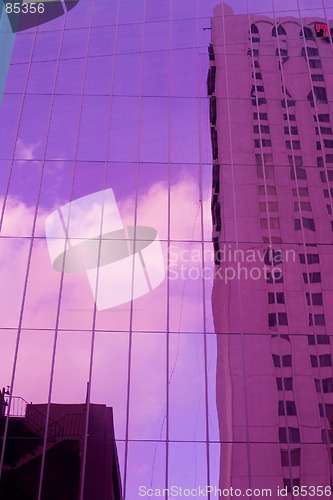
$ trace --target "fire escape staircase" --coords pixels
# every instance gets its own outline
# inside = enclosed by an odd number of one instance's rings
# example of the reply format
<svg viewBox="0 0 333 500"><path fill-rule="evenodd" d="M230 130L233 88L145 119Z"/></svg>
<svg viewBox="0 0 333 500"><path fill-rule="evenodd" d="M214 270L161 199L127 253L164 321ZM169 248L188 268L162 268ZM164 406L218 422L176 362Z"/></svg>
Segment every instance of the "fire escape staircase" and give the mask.
<svg viewBox="0 0 333 500"><path fill-rule="evenodd" d="M43 445L46 432L46 419L45 415L32 405L20 397L12 397L12 406L15 409L10 413L8 429L7 442L5 453L5 461L3 469L8 471L20 468L29 462L41 456L43 452ZM69 413L57 420L49 419L47 428L46 453L52 448L65 439L79 439L83 425L85 417L83 413ZM6 416L2 416L2 423L1 433L3 433L4 423Z"/></svg>

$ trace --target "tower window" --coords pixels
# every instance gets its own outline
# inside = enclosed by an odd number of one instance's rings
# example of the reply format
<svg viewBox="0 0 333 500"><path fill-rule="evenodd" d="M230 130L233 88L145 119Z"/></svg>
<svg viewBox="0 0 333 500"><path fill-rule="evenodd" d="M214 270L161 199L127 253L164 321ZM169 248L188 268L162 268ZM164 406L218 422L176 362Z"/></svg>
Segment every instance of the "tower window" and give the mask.
<svg viewBox="0 0 333 500"><path fill-rule="evenodd" d="M284 466L299 466L300 464L301 454L301 450L299 447L298 449L290 450L289 451L285 450L281 450L281 465Z"/></svg>
<svg viewBox="0 0 333 500"><path fill-rule="evenodd" d="M283 355L282 358L282 366L285 367L291 367L292 363L292 359L291 355Z"/></svg>
<svg viewBox="0 0 333 500"><path fill-rule="evenodd" d="M289 495L292 491L294 487L300 487L300 479L298 478L288 479L290 478L284 478L283 481L283 485L285 490L286 488Z"/></svg>
<svg viewBox="0 0 333 500"><path fill-rule="evenodd" d="M321 74L312 74L311 77L312 81L324 81L324 76Z"/></svg>
<svg viewBox="0 0 333 500"><path fill-rule="evenodd" d="M310 297L310 293L307 292L306 295L308 305L323 305L323 302L322 293L313 293Z"/></svg>
<svg viewBox="0 0 333 500"><path fill-rule="evenodd" d="M309 314L309 326L314 326L312 325L321 326L325 326L325 316L322 314Z"/></svg>
<svg viewBox="0 0 333 500"><path fill-rule="evenodd" d="M309 47L302 47L301 53L302 57L304 57L306 58L307 56L312 57L319 56L319 52L317 48Z"/></svg>
<svg viewBox="0 0 333 500"><path fill-rule="evenodd" d="M316 336L317 344L324 345L330 345L330 338L329 336L325 334L326 335L318 335Z"/></svg>
<svg viewBox="0 0 333 500"><path fill-rule="evenodd" d="M273 37L277 37L277 35L286 35L286 32L283 26L281 25L280 25L277 27L279 28L273 27L272 31L272 35Z"/></svg>
<svg viewBox="0 0 333 500"><path fill-rule="evenodd" d="M287 415L289 416L293 416L297 415L296 407L295 402L291 401L279 401L278 406L278 415L281 416Z"/></svg>
<svg viewBox="0 0 333 500"><path fill-rule="evenodd" d="M323 314L314 314L315 325L320 326L325 326L325 315Z"/></svg>
<svg viewBox="0 0 333 500"><path fill-rule="evenodd" d="M254 139L255 147L259 148L262 147L270 147L271 145L271 140L269 139Z"/></svg>
<svg viewBox="0 0 333 500"><path fill-rule="evenodd" d="M292 191L294 196L309 196L309 192L308 188L303 187L299 187L297 188L293 188Z"/></svg>
<svg viewBox="0 0 333 500"><path fill-rule="evenodd" d="M283 427L279 428L279 439L280 443L288 443L286 442L295 443L299 443L300 441L300 433L298 428L290 427Z"/></svg>
<svg viewBox="0 0 333 500"><path fill-rule="evenodd" d="M251 92L251 97L254 97L255 95L256 90L258 92L264 92L264 86L262 85L256 85L258 86L252 85Z"/></svg>
<svg viewBox="0 0 333 500"><path fill-rule="evenodd" d="M295 203L294 201L294 211L299 211L300 209L306 211L311 211L311 206L310 202L306 202L300 201L301 202L296 201Z"/></svg>
<svg viewBox="0 0 333 500"><path fill-rule="evenodd" d="M317 356L319 357L312 355L310 355L311 365L313 367L319 367L317 366L323 367L327 367L332 366L332 359L330 354L326 354L322 355Z"/></svg>
<svg viewBox="0 0 333 500"><path fill-rule="evenodd" d="M305 27L301 30L300 35L300 37L303 37L308 40L313 40L314 38L314 37L313 33L311 29L307 27Z"/></svg>
<svg viewBox="0 0 333 500"><path fill-rule="evenodd" d="M306 171L304 168L296 167L295 169L292 167L291 166L290 172L290 176L292 180L295 180L295 178L302 180L306 180L307 178Z"/></svg>
<svg viewBox="0 0 333 500"><path fill-rule="evenodd" d="M214 96L210 98L210 121L212 125L216 125L217 113L217 101L215 96Z"/></svg>
<svg viewBox="0 0 333 500"><path fill-rule="evenodd" d="M318 120L320 122L330 122L330 115L328 114L318 114ZM314 120L317 121L317 117L315 114L314 116Z"/></svg>
<svg viewBox="0 0 333 500"><path fill-rule="evenodd" d="M305 283L321 283L321 273L319 272L313 272L313 273L306 274L308 273L303 273L304 284Z"/></svg>
<svg viewBox="0 0 333 500"><path fill-rule="evenodd" d="M258 194L261 195L266 195L264 194L271 195L277 195L277 191L275 186L263 185L259 185L258 188Z"/></svg>
<svg viewBox="0 0 333 500"><path fill-rule="evenodd" d="M320 177L322 182L326 182L333 181L333 171L331 170L327 170L329 171L321 171L320 173Z"/></svg>
<svg viewBox="0 0 333 500"><path fill-rule="evenodd" d="M215 91L216 75L216 66L212 66L209 70L208 72L207 83L207 89L208 95L212 95Z"/></svg>
<svg viewBox="0 0 333 500"><path fill-rule="evenodd" d="M291 127L285 126L284 129L284 133L287 134L296 135L298 134L298 130L297 126L289 126Z"/></svg>
<svg viewBox="0 0 333 500"><path fill-rule="evenodd" d="M322 429L321 432L322 442L324 443L328 443L332 442L330 431L329 431L326 429Z"/></svg>
<svg viewBox="0 0 333 500"><path fill-rule="evenodd" d="M277 48L276 51L275 55L278 56L284 57L288 56L288 50L286 49L281 48Z"/></svg>
<svg viewBox="0 0 333 500"><path fill-rule="evenodd" d="M268 120L268 114L266 113L253 113L253 119L256 120L260 119L261 120Z"/></svg>
<svg viewBox="0 0 333 500"><path fill-rule="evenodd" d="M218 201L214 206L214 211L215 229L217 232L221 231L221 215L220 204Z"/></svg>
<svg viewBox="0 0 333 500"><path fill-rule="evenodd" d="M286 148L288 149L301 150L300 141L285 141L286 145Z"/></svg>
<svg viewBox="0 0 333 500"><path fill-rule="evenodd" d="M219 242L217 237L214 237L213 240L214 251L215 257L215 265L217 265L221 263L220 250Z"/></svg>
<svg viewBox="0 0 333 500"><path fill-rule="evenodd" d="M262 166L258 166L257 169L257 174L258 178L273 179L274 179L274 167L271 165L265 165L264 168ZM264 175L264 171L265 169L265 177Z"/></svg>
<svg viewBox="0 0 333 500"><path fill-rule="evenodd" d="M292 155L294 156L288 156L289 165L292 167L296 166L297 167L302 167L303 165L303 160L302 156Z"/></svg>
<svg viewBox="0 0 333 500"><path fill-rule="evenodd" d="M264 261L267 266L275 266L282 263L283 261L283 257L281 251L279 250L274 249L274 250L268 248L264 250L263 255L264 257Z"/></svg>
<svg viewBox="0 0 333 500"><path fill-rule="evenodd" d="M268 284L277 283L283 283L283 277L282 273L276 273L267 272L267 282Z"/></svg>
<svg viewBox="0 0 333 500"><path fill-rule="evenodd" d="M295 100L290 100L282 99L281 102L281 106L284 108L291 107L295 106L296 102Z"/></svg>
<svg viewBox="0 0 333 500"><path fill-rule="evenodd" d="M261 212L265 212L269 211L270 212L274 212L278 211L278 204L277 202L269 201L267 203L265 202L259 202L259 211Z"/></svg>
<svg viewBox="0 0 333 500"><path fill-rule="evenodd" d="M255 57L259 56L259 50L257 49L248 49L247 54L248 55Z"/></svg>
<svg viewBox="0 0 333 500"><path fill-rule="evenodd" d="M269 292L268 295L268 303L271 304L275 303L284 304L285 302L285 297L283 292L273 293L274 292Z"/></svg>
<svg viewBox="0 0 333 500"><path fill-rule="evenodd" d="M320 132L323 134L332 134L332 129L329 127L322 127L321 125L320 130ZM319 130L317 126L316 129L316 134L319 135Z"/></svg>
<svg viewBox="0 0 333 500"><path fill-rule="evenodd" d="M277 325L277 315L274 313L272 313L268 315L268 321L269 327L273 327Z"/></svg>
<svg viewBox="0 0 333 500"><path fill-rule="evenodd" d="M280 377L276 378L277 386L278 390L280 391L284 390L288 391L292 391L293 389L293 381L292 377L282 378L278 378Z"/></svg>
<svg viewBox="0 0 333 500"><path fill-rule="evenodd" d="M313 88L314 92L314 94L316 98L319 102L326 103L328 102L327 97L326 89L323 87L318 87L316 86ZM313 92L311 91L310 90L307 97L312 107L314 106L314 101Z"/></svg>
<svg viewBox="0 0 333 500"><path fill-rule="evenodd" d="M307 259L305 260L305 254L300 254L299 256L301 265L302 264L305 264L307 260L308 265L309 264L315 264L320 262L319 259L319 255L317 254L308 254L306 255Z"/></svg>
<svg viewBox="0 0 333 500"><path fill-rule="evenodd" d="M327 97L327 95L325 87L319 87L315 86L314 89L314 93L317 99L322 102L326 103L328 102Z"/></svg>
<svg viewBox="0 0 333 500"><path fill-rule="evenodd" d="M274 366L277 367L291 367L292 361L291 355L287 355L279 356L274 354L272 355Z"/></svg>
<svg viewBox="0 0 333 500"><path fill-rule="evenodd" d="M333 406L332 404L328 404L322 405L324 404L319 404L319 410L320 416L324 418L324 417L328 417L332 414L333 410Z"/></svg>
<svg viewBox="0 0 333 500"><path fill-rule="evenodd" d="M321 60L319 59L309 59L309 64L310 68L322 68Z"/></svg>
<svg viewBox="0 0 333 500"><path fill-rule="evenodd" d="M260 97L262 98L252 99L252 105L257 106L257 105L259 106L267 103L267 102L266 98L264 98Z"/></svg>
<svg viewBox="0 0 333 500"><path fill-rule="evenodd" d="M303 227L308 229L312 231L315 231L315 226L314 219L308 218L302 218L302 223Z"/></svg>
<svg viewBox="0 0 333 500"><path fill-rule="evenodd" d="M287 314L285 313L278 313L278 321L279 325L284 326L288 326L288 321Z"/></svg>
<svg viewBox="0 0 333 500"><path fill-rule="evenodd" d="M325 189L323 190L324 194L325 199L326 198L329 198L330 196L333 197L333 188L331 188L329 192L327 189Z"/></svg>
<svg viewBox="0 0 333 500"><path fill-rule="evenodd" d="M208 49L209 56L209 60L214 61L215 59L214 49L212 44L210 42Z"/></svg>
<svg viewBox="0 0 333 500"><path fill-rule="evenodd" d="M256 154L255 156L257 165L262 166L264 163L266 167L267 165L265 164L269 163L272 163L273 159L273 157L271 153L264 153L262 154Z"/></svg>
<svg viewBox="0 0 333 500"><path fill-rule="evenodd" d="M211 138L213 155L213 159L218 159L218 141L217 132L215 128L213 127L211 127Z"/></svg>
<svg viewBox="0 0 333 500"><path fill-rule="evenodd" d="M269 133L270 131L269 126L267 125L260 125L260 131L263 133ZM259 125L254 125L254 131L255 133L259 133Z"/></svg>
<svg viewBox="0 0 333 500"><path fill-rule="evenodd" d="M258 34L259 34L259 30L257 26L254 24L252 24L251 27L251 33Z"/></svg>
<svg viewBox="0 0 333 500"><path fill-rule="evenodd" d="M220 165L216 164L213 165L213 170L212 175L213 183L212 188L215 193L219 193L220 191Z"/></svg>
<svg viewBox="0 0 333 500"><path fill-rule="evenodd" d="M324 393L332 393L333 391L333 380L332 378L322 379L322 389Z"/></svg>

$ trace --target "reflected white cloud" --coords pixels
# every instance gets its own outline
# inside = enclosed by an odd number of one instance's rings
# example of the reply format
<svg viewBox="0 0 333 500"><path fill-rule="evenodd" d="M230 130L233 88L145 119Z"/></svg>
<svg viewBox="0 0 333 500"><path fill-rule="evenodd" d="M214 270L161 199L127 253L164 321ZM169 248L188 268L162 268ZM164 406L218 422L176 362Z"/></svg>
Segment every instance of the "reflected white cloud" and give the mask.
<svg viewBox="0 0 333 500"><path fill-rule="evenodd" d="M98 310L103 310L123 304L148 293L159 285L165 279L165 271L162 251L158 235L155 229L147 226L124 227L112 189L108 189L75 200L61 207L50 214L47 218L45 224L49 253L54 269L60 272L86 272L95 301Z"/></svg>

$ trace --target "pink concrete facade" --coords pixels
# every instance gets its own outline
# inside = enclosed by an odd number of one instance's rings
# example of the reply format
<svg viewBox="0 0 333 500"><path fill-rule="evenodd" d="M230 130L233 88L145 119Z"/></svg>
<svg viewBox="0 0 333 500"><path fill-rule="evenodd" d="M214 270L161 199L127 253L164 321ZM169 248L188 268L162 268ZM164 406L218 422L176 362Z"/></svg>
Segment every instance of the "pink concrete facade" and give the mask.
<svg viewBox="0 0 333 500"><path fill-rule="evenodd" d="M278 487L309 486L327 486L331 485L333 449L329 418L333 413L332 348L333 318L333 140L333 52L328 29L333 23L321 18L271 18L259 15L234 15L229 7L220 5L215 10L212 22L212 46L210 50L210 68L207 83L209 96L213 154L213 238L216 255L216 274L212 298L214 319L218 342L217 397L221 445L221 487L272 488L274 499Z"/></svg>

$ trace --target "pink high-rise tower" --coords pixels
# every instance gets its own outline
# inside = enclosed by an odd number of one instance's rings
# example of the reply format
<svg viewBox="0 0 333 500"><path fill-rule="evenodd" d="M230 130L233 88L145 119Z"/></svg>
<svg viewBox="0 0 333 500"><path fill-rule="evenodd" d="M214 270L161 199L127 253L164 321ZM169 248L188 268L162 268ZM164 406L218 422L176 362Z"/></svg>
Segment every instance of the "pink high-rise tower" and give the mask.
<svg viewBox="0 0 333 500"><path fill-rule="evenodd" d="M332 349L333 321L333 68L332 21L321 18L272 17L261 15L235 15L226 4L216 7L212 21L212 43L209 49L210 65L207 83L210 100L210 114L213 155L213 185L212 206L216 271L213 293L213 312L218 341L217 393L221 446L221 487L272 488L272 498L278 498L278 488L319 487L314 496L318 498L320 489L331 486L333 450L330 421L333 410Z"/></svg>

